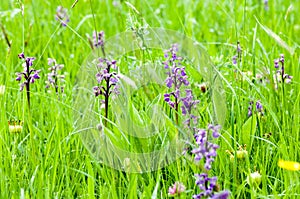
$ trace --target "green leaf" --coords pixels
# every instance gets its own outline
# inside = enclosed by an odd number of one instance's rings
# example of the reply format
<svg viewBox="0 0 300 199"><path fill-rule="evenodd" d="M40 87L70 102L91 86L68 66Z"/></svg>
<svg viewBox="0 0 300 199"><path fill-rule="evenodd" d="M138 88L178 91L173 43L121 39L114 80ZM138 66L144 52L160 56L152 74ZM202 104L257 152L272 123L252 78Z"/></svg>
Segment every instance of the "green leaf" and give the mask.
<svg viewBox="0 0 300 199"><path fill-rule="evenodd" d="M223 126L225 122L227 109L226 108L226 103L225 92L222 88L221 81L222 80L216 79L212 87L212 98L213 108L215 115L216 123L222 126Z"/></svg>
<svg viewBox="0 0 300 199"><path fill-rule="evenodd" d="M242 142L248 146L250 147L251 143L251 138L255 133L257 126L257 117L254 115L252 116L246 121L242 127Z"/></svg>

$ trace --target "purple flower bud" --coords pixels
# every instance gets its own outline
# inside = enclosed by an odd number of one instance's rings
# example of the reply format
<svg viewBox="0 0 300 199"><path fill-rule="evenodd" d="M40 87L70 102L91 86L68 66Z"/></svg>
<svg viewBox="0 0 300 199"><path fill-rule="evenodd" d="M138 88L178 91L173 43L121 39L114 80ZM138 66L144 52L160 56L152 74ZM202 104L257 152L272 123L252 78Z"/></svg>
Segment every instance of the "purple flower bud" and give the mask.
<svg viewBox="0 0 300 199"><path fill-rule="evenodd" d="M284 54L280 54L279 62L280 61L282 63L284 63Z"/></svg>
<svg viewBox="0 0 300 199"><path fill-rule="evenodd" d="M257 101L256 104L256 109L258 112L262 112L263 107L261 103L259 102L261 101Z"/></svg>
<svg viewBox="0 0 300 199"><path fill-rule="evenodd" d="M237 63L237 55L234 55L232 58L232 62L235 66Z"/></svg>
<svg viewBox="0 0 300 199"><path fill-rule="evenodd" d="M163 64L164 64L164 68L167 69L169 68L168 62L166 61L164 61Z"/></svg>
<svg viewBox="0 0 300 199"><path fill-rule="evenodd" d="M185 115L187 114L187 110L186 110L185 106L181 106L182 114ZM190 120L189 118L188 120Z"/></svg>
<svg viewBox="0 0 300 199"><path fill-rule="evenodd" d="M93 87L93 90L96 97L102 94L102 93L101 89L97 86Z"/></svg>
<svg viewBox="0 0 300 199"><path fill-rule="evenodd" d="M50 84L56 83L55 82L55 81L52 76L51 74L49 75L48 76L48 80ZM49 85L48 89L50 87Z"/></svg>
<svg viewBox="0 0 300 199"><path fill-rule="evenodd" d="M33 79L40 79L40 78L39 74L40 70L36 70L33 75L33 77L32 75Z"/></svg>
<svg viewBox="0 0 300 199"><path fill-rule="evenodd" d="M167 102L171 101L170 100L170 94L164 94L164 100Z"/></svg>
<svg viewBox="0 0 300 199"><path fill-rule="evenodd" d="M22 74L18 73L17 72L17 76L16 81L20 81L22 78Z"/></svg>
<svg viewBox="0 0 300 199"><path fill-rule="evenodd" d="M168 51L165 51L164 56L164 58L168 58Z"/></svg>
<svg viewBox="0 0 300 199"><path fill-rule="evenodd" d="M182 68L181 70L181 74L182 76L186 76L185 69L186 68Z"/></svg>
<svg viewBox="0 0 300 199"><path fill-rule="evenodd" d="M179 99L180 97L180 90L178 89L176 89L174 93L173 91L173 93L175 97L175 98Z"/></svg>
<svg viewBox="0 0 300 199"><path fill-rule="evenodd" d="M170 101L168 103L173 109L175 107L175 103Z"/></svg>
<svg viewBox="0 0 300 199"><path fill-rule="evenodd" d="M20 91L23 91L25 84L23 83L21 84L20 85Z"/></svg>
<svg viewBox="0 0 300 199"><path fill-rule="evenodd" d="M111 62L112 68L112 69L116 70L117 68L116 64L116 60L114 60Z"/></svg>
<svg viewBox="0 0 300 199"><path fill-rule="evenodd" d="M19 54L18 53L18 57L21 59L25 59L24 53L23 52Z"/></svg>
<svg viewBox="0 0 300 199"><path fill-rule="evenodd" d="M55 59L49 58L48 58L48 65L51 66L54 64L54 66L56 62Z"/></svg>
<svg viewBox="0 0 300 199"><path fill-rule="evenodd" d="M115 84L117 85L114 85L113 92L114 94L119 95L120 93L119 85Z"/></svg>
<svg viewBox="0 0 300 199"><path fill-rule="evenodd" d="M250 117L252 116L252 109L248 108L248 111L247 116Z"/></svg>
<svg viewBox="0 0 300 199"><path fill-rule="evenodd" d="M217 131L213 131L213 134L212 134L214 138L218 138L220 135Z"/></svg>
<svg viewBox="0 0 300 199"><path fill-rule="evenodd" d="M33 65L33 61L36 59L33 57L28 57L24 60L26 60L26 64L28 64L28 66L32 66Z"/></svg>
<svg viewBox="0 0 300 199"><path fill-rule="evenodd" d="M192 94L192 90L190 89L186 89L186 97L188 98L192 98L194 96Z"/></svg>
<svg viewBox="0 0 300 199"><path fill-rule="evenodd" d="M177 58L177 57L176 53L173 53L172 55L172 59L174 62Z"/></svg>
<svg viewBox="0 0 300 199"><path fill-rule="evenodd" d="M279 60L277 59L275 60L274 61L274 66L275 68L279 68Z"/></svg>
<svg viewBox="0 0 300 199"><path fill-rule="evenodd" d="M166 80L166 84L168 88L171 88L173 83L173 81L171 77L168 77Z"/></svg>
<svg viewBox="0 0 300 199"><path fill-rule="evenodd" d="M30 78L30 83L34 83L35 81L35 79L34 78Z"/></svg>
<svg viewBox="0 0 300 199"><path fill-rule="evenodd" d="M100 84L103 78L103 75L99 73L97 73L96 76L97 82Z"/></svg>
<svg viewBox="0 0 300 199"><path fill-rule="evenodd" d="M111 83L116 84L118 82L118 78L111 77L110 80Z"/></svg>
<svg viewBox="0 0 300 199"><path fill-rule="evenodd" d="M108 72L108 68L106 68L102 70L103 74L110 74ZM109 65L109 64L108 63L108 65Z"/></svg>
<svg viewBox="0 0 300 199"><path fill-rule="evenodd" d="M211 170L212 167L211 166L210 162L205 162L204 167L206 170Z"/></svg>
<svg viewBox="0 0 300 199"><path fill-rule="evenodd" d="M287 84L291 83L291 79L285 79L285 83Z"/></svg>
<svg viewBox="0 0 300 199"><path fill-rule="evenodd" d="M224 191L223 191L212 196L211 199L225 199L229 198L230 192L226 190Z"/></svg>

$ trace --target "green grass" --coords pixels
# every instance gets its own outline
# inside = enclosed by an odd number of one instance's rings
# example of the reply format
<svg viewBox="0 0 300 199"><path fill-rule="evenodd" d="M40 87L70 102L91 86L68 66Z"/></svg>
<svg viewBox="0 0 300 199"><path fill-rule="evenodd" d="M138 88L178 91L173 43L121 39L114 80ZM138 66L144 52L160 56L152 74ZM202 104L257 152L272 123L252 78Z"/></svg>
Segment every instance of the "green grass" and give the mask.
<svg viewBox="0 0 300 199"><path fill-rule="evenodd" d="M299 171L290 171L279 168L276 163L281 159L300 162L300 60L299 55L300 35L299 1L269 1L269 9L265 11L263 1L211 1L191 0L169 1L147 0L130 1L131 7L124 1L117 1L117 7L111 1L79 0L75 7L71 9L72 1L23 1L12 0L0 2L0 21L11 43L9 49L1 30L0 51L0 85L6 85L5 94L0 96L0 198L167 198L169 187L176 181L182 182L188 189L180 198L190 198L199 191L195 184L194 173L202 173L201 167L183 157L161 170L144 173L125 173L111 168L102 164L86 149L79 130L74 123L74 88L81 66L92 51L85 34L91 35L94 29L105 31L107 39L117 34L138 26L160 27L177 31L194 39L207 51L225 90L224 104L218 104L220 96L211 94L217 88L210 85L211 89L205 94L201 93L195 84L210 78L193 70L192 63L188 63L187 72L192 78L192 87L200 102L197 112L200 116L200 127L205 127L218 116L224 118L221 137L218 141L220 148L210 176L217 176L221 189L231 190L231 198L299 198L300 192ZM168 89L151 84L137 90L131 97L130 105L135 106L138 110L130 109L125 115L145 123L152 120L147 116L154 107L153 100L163 107L167 119L156 128L161 132L152 141L138 140L128 136L131 146L127 145L121 130L111 125L112 135L117 136L116 144L133 151L141 151L158 147L150 144L154 142L164 144L164 135L173 130L168 136L174 136L175 126L171 121L174 115L163 101L163 95ZM20 92L15 73L23 69L17 55L23 50L26 56L35 56L34 68L42 70L41 79L31 86L31 109L29 115L25 92ZM55 58L57 62L65 65L66 80L65 95L58 98L54 92L49 94L45 90L48 57ZM118 61L121 72L130 75L131 70L147 62L159 62L163 55L161 50L147 51L138 50L121 56ZM285 68L287 73L293 76L292 83L274 89L274 82L272 74L275 70L273 62L283 52L285 56ZM70 19L67 27L61 27L54 17L58 4L68 8ZM246 117L250 100L260 100L264 108L264 116L254 115L250 118ZM248 175L258 170L262 177L262 182L259 188L250 187L246 181ZM263 85L240 73L250 70L254 76L261 73L271 81ZM245 159L231 159L226 149L233 153L246 144L248 155ZM23 130L19 133L9 133L7 121L23 121ZM240 41L242 48L242 61L236 66L232 64L232 58L236 53L236 41ZM219 106L217 116L213 110L213 105ZM18 10L22 5L24 9L24 15Z"/></svg>

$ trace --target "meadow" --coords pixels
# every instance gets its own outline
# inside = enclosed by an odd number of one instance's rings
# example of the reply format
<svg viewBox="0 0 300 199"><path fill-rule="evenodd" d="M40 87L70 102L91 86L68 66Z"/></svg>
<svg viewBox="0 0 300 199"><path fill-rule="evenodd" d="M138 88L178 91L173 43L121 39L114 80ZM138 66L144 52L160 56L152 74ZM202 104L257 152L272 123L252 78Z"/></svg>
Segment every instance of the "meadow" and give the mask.
<svg viewBox="0 0 300 199"><path fill-rule="evenodd" d="M176 1L116 0L64 0L9 0L0 2L0 194L0 198L163 198L300 198L300 37L300 1L274 1L252 0L222 1L180 0Z"/></svg>

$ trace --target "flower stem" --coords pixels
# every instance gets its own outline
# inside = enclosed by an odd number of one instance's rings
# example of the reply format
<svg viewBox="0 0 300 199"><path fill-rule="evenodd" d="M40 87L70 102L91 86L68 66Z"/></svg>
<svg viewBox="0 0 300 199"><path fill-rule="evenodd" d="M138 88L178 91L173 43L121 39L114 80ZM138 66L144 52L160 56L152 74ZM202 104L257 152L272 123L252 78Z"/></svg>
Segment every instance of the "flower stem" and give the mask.
<svg viewBox="0 0 300 199"><path fill-rule="evenodd" d="M26 91L27 99L29 111L30 111L30 84L29 86L30 82L30 72L29 67L30 67L28 62L26 61L27 76L26 83L25 81Z"/></svg>
<svg viewBox="0 0 300 199"><path fill-rule="evenodd" d="M30 109L30 88L29 83L27 83L25 84L26 88L26 92L28 105L29 111Z"/></svg>
<svg viewBox="0 0 300 199"><path fill-rule="evenodd" d="M107 124L108 114L109 98L109 78L106 82L106 86L105 101L105 116L104 125L106 128Z"/></svg>
<svg viewBox="0 0 300 199"><path fill-rule="evenodd" d="M179 107L179 103L177 98L175 98L175 121L176 125L179 125L179 115L178 113L179 109L178 111Z"/></svg>

